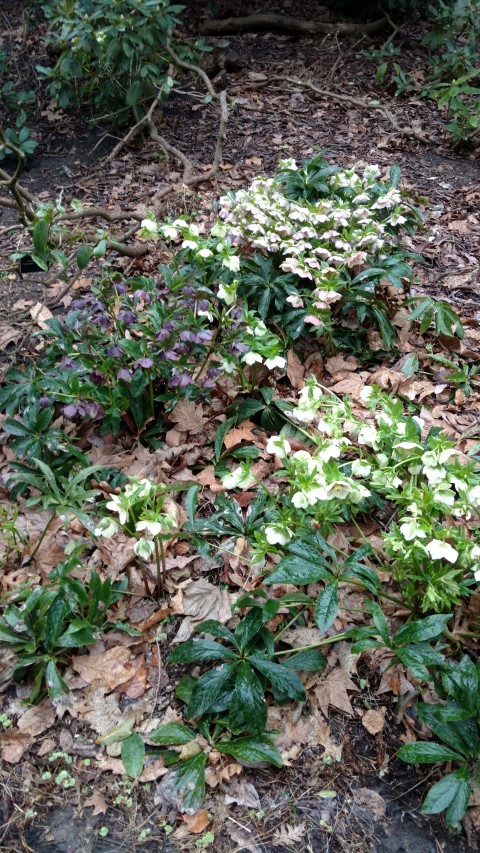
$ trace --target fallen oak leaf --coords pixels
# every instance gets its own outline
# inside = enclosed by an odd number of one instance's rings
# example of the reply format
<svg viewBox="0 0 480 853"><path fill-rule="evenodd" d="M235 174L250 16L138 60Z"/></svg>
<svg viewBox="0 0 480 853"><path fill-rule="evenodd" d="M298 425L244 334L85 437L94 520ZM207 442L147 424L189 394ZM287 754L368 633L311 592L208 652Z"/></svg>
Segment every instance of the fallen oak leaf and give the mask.
<svg viewBox="0 0 480 853"><path fill-rule="evenodd" d="M108 806L103 796L97 788L88 799L84 803L84 807L93 807L93 816L100 814L104 814L108 811Z"/></svg>
<svg viewBox="0 0 480 853"><path fill-rule="evenodd" d="M200 433L203 429L208 420L204 417L202 408L191 401L181 400L169 414L170 420L176 424L176 429L180 432L184 432L191 433L192 435Z"/></svg>
<svg viewBox="0 0 480 853"><path fill-rule="evenodd" d="M329 706L353 716L354 712L347 691L359 692L359 689L342 668L338 667L322 680L319 686L315 691L315 697L325 717L328 717Z"/></svg>
<svg viewBox="0 0 480 853"><path fill-rule="evenodd" d="M125 665L131 660L131 651L123 646L116 646L102 653L77 656L72 657L72 664L73 668L87 684L91 685L97 683L103 688L104 692L108 693L120 685L130 680L132 676L132 670Z"/></svg>
<svg viewBox="0 0 480 853"><path fill-rule="evenodd" d="M294 826L283 826L274 833L272 840L275 845L289 847L296 847L302 840L305 836L306 832L306 826L305 821Z"/></svg>
<svg viewBox="0 0 480 853"><path fill-rule="evenodd" d="M224 437L224 447L228 450L244 441L254 441L255 437L252 431L256 426L250 420L245 420L237 426L230 429Z"/></svg>

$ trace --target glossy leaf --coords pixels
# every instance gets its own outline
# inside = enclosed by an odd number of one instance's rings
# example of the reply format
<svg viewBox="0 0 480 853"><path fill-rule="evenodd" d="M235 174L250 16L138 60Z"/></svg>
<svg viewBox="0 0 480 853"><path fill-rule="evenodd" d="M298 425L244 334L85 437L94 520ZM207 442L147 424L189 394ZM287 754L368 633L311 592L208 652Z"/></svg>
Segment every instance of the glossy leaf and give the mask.
<svg viewBox="0 0 480 853"><path fill-rule="evenodd" d="M121 752L121 758L127 774L134 779L138 778L141 774L143 769L145 757L145 745L143 740L139 734L134 732L129 737L122 741Z"/></svg>

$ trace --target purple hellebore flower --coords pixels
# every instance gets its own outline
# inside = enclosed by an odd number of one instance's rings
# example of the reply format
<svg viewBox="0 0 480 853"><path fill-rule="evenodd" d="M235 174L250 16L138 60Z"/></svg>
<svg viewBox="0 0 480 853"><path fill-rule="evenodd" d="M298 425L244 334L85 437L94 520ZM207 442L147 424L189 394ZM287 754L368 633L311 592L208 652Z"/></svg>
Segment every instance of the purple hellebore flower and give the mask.
<svg viewBox="0 0 480 853"><path fill-rule="evenodd" d="M182 373L181 374L177 374L172 377L169 383L171 387L185 387L193 383L191 378L188 374Z"/></svg>
<svg viewBox="0 0 480 853"><path fill-rule="evenodd" d="M179 340L184 342L186 341L191 342L195 342L195 333L192 332L188 330L184 330L186 331L181 332L179 336Z"/></svg>
<svg viewBox="0 0 480 853"><path fill-rule="evenodd" d="M132 310L128 309L124 309L117 314L117 319L127 325L134 323L137 319L137 315Z"/></svg>
<svg viewBox="0 0 480 853"><path fill-rule="evenodd" d="M172 361L176 361L179 359L179 355L173 350L169 350L164 352L163 353L163 358L166 360Z"/></svg>
<svg viewBox="0 0 480 853"><path fill-rule="evenodd" d="M178 354L186 354L189 350L189 346L188 348L187 344L182 343L178 343L175 345L175 349Z"/></svg>
<svg viewBox="0 0 480 853"><path fill-rule="evenodd" d="M95 315L94 320L95 324L98 324L101 328L105 329L109 327L111 323L110 318L105 314L98 314L100 315Z"/></svg>
<svg viewBox="0 0 480 853"><path fill-rule="evenodd" d="M123 380L127 382L129 382L130 381L132 377L132 373L129 369L125 368L120 368L115 377L119 380Z"/></svg>
<svg viewBox="0 0 480 853"><path fill-rule="evenodd" d="M244 315L243 310L241 306L238 306L233 309L230 313L231 318L238 321L242 321L244 319Z"/></svg>
<svg viewBox="0 0 480 853"><path fill-rule="evenodd" d="M234 342L228 346L228 350L230 354L235 355L240 355L245 353L248 351L248 347L244 344L240 342Z"/></svg>
<svg viewBox="0 0 480 853"><path fill-rule="evenodd" d="M46 396L41 396L38 401L38 405L40 409L42 409L49 408L52 404L52 402L50 398Z"/></svg>
<svg viewBox="0 0 480 853"><path fill-rule="evenodd" d="M119 357L123 355L124 351L120 345L116 344L114 346L110 347L107 351L107 356L112 357Z"/></svg>
<svg viewBox="0 0 480 853"><path fill-rule="evenodd" d="M69 357L65 356L61 361L59 367L63 370L71 370L75 369L75 362L71 359Z"/></svg>
<svg viewBox="0 0 480 853"><path fill-rule="evenodd" d="M201 381L201 386L206 389L211 389L215 388L216 383L211 379L210 378L206 378Z"/></svg>
<svg viewBox="0 0 480 853"><path fill-rule="evenodd" d="M125 282L118 282L114 283L114 290L115 290L117 294L123 294L127 292L129 288L128 287Z"/></svg>
<svg viewBox="0 0 480 853"><path fill-rule="evenodd" d="M152 359L148 357L143 357L138 359L132 364L136 368L142 367L141 368L147 369L153 366L154 363Z"/></svg>
<svg viewBox="0 0 480 853"><path fill-rule="evenodd" d="M101 385L105 384L105 378L103 374L98 371L93 370L90 375L90 379L94 384Z"/></svg>
<svg viewBox="0 0 480 853"><path fill-rule="evenodd" d="M206 299L202 299L197 301L197 309L200 311L208 311L210 306L210 302Z"/></svg>
<svg viewBox="0 0 480 853"><path fill-rule="evenodd" d="M219 377L221 375L221 371L218 368L212 367L207 370L206 376L211 379L215 379Z"/></svg>
<svg viewBox="0 0 480 853"><path fill-rule="evenodd" d="M83 416L86 412L85 407L79 402L73 403L67 405L62 408L62 413L65 417L69 418L73 418L77 416Z"/></svg>
<svg viewBox="0 0 480 853"><path fill-rule="evenodd" d="M86 404L85 409L85 413L93 420L97 420L104 416L104 411L102 406L95 402L91 401Z"/></svg>

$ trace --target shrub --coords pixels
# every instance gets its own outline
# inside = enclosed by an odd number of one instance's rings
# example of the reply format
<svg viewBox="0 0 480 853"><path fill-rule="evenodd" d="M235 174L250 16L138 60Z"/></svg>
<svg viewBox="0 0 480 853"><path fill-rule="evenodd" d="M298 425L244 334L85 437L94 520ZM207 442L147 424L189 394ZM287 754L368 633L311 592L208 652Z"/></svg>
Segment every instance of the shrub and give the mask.
<svg viewBox="0 0 480 853"><path fill-rule="evenodd" d="M44 8L50 27L49 41L55 51L60 51L60 56L52 68L42 67L38 69L47 82L49 91L62 108L86 99L92 103L97 114L112 111L119 122L125 120L133 107L141 113L147 103L162 89L166 96L174 84L168 73L169 61L164 51L167 40L178 23L183 6L171 4L168 0L62 0L62 2L48 2Z"/></svg>

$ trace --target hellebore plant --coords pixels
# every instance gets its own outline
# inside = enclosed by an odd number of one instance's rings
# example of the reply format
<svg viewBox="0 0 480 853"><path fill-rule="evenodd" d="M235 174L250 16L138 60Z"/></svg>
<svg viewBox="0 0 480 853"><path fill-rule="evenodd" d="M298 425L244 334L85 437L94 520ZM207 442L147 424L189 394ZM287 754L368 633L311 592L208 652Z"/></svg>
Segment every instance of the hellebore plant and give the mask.
<svg viewBox="0 0 480 853"><path fill-rule="evenodd" d="M100 518L94 531L95 535L110 538L116 536L121 530L128 535L135 538L134 552L139 560L146 591L149 596L150 591L144 562L154 556L156 566L157 588L157 599L166 582L165 541L169 539L176 527L176 517L165 510L167 487L157 484L146 478L140 479L132 478L118 494L112 494L110 500L106 502L105 508L114 514Z"/></svg>
<svg viewBox="0 0 480 853"><path fill-rule="evenodd" d="M280 434L269 439L265 451L277 457L279 469L274 473L280 484L274 492L268 490L271 505L268 524L254 535L252 554L255 564L261 563L267 553L296 540L314 526L327 539L337 525L346 522L358 526L357 518L387 509L392 521L386 530L381 527L382 549L392 561L388 568L393 571L407 606L425 612L444 612L470 593L480 579L480 541L475 529L480 510L480 472L475 463L460 455L446 435L434 428L425 436L422 418L404 416L402 403L391 399L374 387L367 387L363 395L372 419L366 422L354 416L350 404L330 395L312 378L301 391L298 405L285 413L290 421ZM249 489L256 481L249 462L244 463L222 477L226 489ZM292 451L289 434L295 424L302 429L307 449Z"/></svg>

